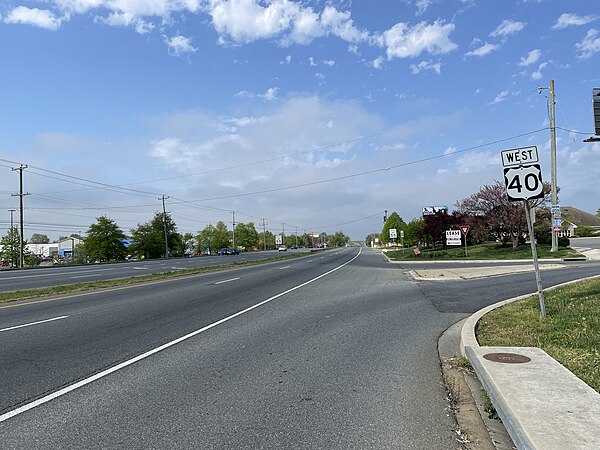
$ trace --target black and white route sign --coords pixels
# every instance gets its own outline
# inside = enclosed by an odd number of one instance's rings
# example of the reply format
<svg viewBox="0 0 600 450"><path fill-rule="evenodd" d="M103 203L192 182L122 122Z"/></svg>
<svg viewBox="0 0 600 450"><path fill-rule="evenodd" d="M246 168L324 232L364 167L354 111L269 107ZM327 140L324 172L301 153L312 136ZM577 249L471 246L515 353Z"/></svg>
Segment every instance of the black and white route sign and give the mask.
<svg viewBox="0 0 600 450"><path fill-rule="evenodd" d="M535 145L530 147L525 147L501 151L502 162L504 167L517 167L523 165L528 165L539 162L537 148Z"/></svg>
<svg viewBox="0 0 600 450"><path fill-rule="evenodd" d="M393 228L391 228L390 230L389 228L389 233L390 239L396 239L397 237L397 229Z"/></svg>
<svg viewBox="0 0 600 450"><path fill-rule="evenodd" d="M544 198L541 168L539 164L533 164L526 166L504 168L504 177L507 194L510 201Z"/></svg>

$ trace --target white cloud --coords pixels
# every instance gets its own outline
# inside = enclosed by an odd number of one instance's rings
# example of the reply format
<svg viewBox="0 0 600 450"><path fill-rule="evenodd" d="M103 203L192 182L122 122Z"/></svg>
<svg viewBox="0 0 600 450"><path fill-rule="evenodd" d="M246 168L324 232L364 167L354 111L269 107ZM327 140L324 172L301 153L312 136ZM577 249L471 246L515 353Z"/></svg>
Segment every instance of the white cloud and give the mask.
<svg viewBox="0 0 600 450"><path fill-rule="evenodd" d="M292 60L292 56L291 55L287 55L284 60L280 61L280 65L290 65Z"/></svg>
<svg viewBox="0 0 600 450"><path fill-rule="evenodd" d="M444 150L444 155L449 155L455 153L457 150L458 149L454 146L450 146Z"/></svg>
<svg viewBox="0 0 600 450"><path fill-rule="evenodd" d="M181 55L187 53L193 53L198 50L192 46L190 38L179 35L169 38L165 37L165 42L172 53L176 55Z"/></svg>
<svg viewBox="0 0 600 450"><path fill-rule="evenodd" d="M573 14L568 13L564 13L559 16L556 22L551 28L555 30L560 30L565 28L569 26L579 26L584 25L596 20L599 17L594 15L580 16Z"/></svg>
<svg viewBox="0 0 600 450"><path fill-rule="evenodd" d="M268 101L273 101L277 99L279 91L279 88L275 87L273 88L268 88L265 92L265 93L258 95L258 96L267 100Z"/></svg>
<svg viewBox="0 0 600 450"><path fill-rule="evenodd" d="M449 36L455 28L455 24L445 24L441 21L437 21L432 24L421 22L412 27L405 23L398 23L388 30L382 33L378 40L380 45L387 47L387 53L388 59L396 58L415 57L424 52L435 54L443 54L448 53L458 48L457 44L451 41Z"/></svg>
<svg viewBox="0 0 600 450"><path fill-rule="evenodd" d="M503 20L501 24L492 32L490 34L491 37L506 37L510 35L518 32L524 29L527 24L526 22L522 22L510 20Z"/></svg>
<svg viewBox="0 0 600 450"><path fill-rule="evenodd" d="M493 51L498 50L499 46L500 45L492 44L485 42L485 44L478 48L474 50L470 51L465 54L465 56L473 56L482 57L487 55Z"/></svg>
<svg viewBox="0 0 600 450"><path fill-rule="evenodd" d="M62 19L56 16L50 10L42 10L35 8L30 8L23 6L18 6L9 12L4 21L10 24L25 24L35 26L49 30L57 30L61 25Z"/></svg>
<svg viewBox="0 0 600 450"><path fill-rule="evenodd" d="M314 60L314 56L313 58L312 56L308 58L309 64L312 67L318 66L317 65Z"/></svg>
<svg viewBox="0 0 600 450"><path fill-rule="evenodd" d="M417 74L424 70L432 70L439 75L441 74L441 64L440 62L436 63L432 63L431 61L421 61L420 63L415 65L415 64L410 65L411 72L414 74Z"/></svg>
<svg viewBox="0 0 600 450"><path fill-rule="evenodd" d="M310 7L304 7L288 0L273 0L264 6L255 0L214 0L208 3L208 13L212 16L213 25L222 38L228 38L237 43L248 43L260 39L279 38L282 44L287 45L294 44L308 44L316 38L328 35L336 36L348 42L355 42L367 40L370 34L355 28L350 12L342 12L331 6L326 6L320 14L316 12Z"/></svg>
<svg viewBox="0 0 600 450"><path fill-rule="evenodd" d="M507 90L503 90L505 91L500 92L491 103L492 104L497 104L503 102L509 94L509 91Z"/></svg>
<svg viewBox="0 0 600 450"><path fill-rule="evenodd" d="M416 0L416 4L415 5L417 9L416 14L420 16L421 15L425 12L431 4L431 0Z"/></svg>
<svg viewBox="0 0 600 450"><path fill-rule="evenodd" d="M596 53L600 52L600 37L598 31L595 29L590 29L587 33L584 39L580 42L575 44L576 48L578 52L577 58L582 60L591 58Z"/></svg>
<svg viewBox="0 0 600 450"><path fill-rule="evenodd" d="M353 44L349 44L351 45L348 45L348 51L353 54L358 55L362 54L360 53L358 45Z"/></svg>
<svg viewBox="0 0 600 450"><path fill-rule="evenodd" d="M376 69L382 69L385 61L385 58L381 56L379 56L371 62L372 67Z"/></svg>
<svg viewBox="0 0 600 450"><path fill-rule="evenodd" d="M328 66L331 67L333 67L335 65L335 61L333 60L324 60L323 63Z"/></svg>
<svg viewBox="0 0 600 450"><path fill-rule="evenodd" d="M546 68L548 66L548 62L544 62L538 66L538 70L533 72L531 75L531 78L535 80L539 80L543 78L542 70Z"/></svg>
<svg viewBox="0 0 600 450"><path fill-rule="evenodd" d="M538 61L541 56L541 52L539 49L535 49L531 51L530 51L526 57L521 57L519 63L518 61L518 66L526 67L530 65L534 64Z"/></svg>

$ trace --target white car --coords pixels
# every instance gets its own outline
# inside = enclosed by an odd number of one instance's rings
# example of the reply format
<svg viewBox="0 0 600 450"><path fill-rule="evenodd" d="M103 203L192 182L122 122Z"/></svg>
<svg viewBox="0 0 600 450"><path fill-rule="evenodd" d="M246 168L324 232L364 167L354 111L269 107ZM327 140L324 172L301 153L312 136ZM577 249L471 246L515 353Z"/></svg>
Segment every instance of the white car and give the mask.
<svg viewBox="0 0 600 450"><path fill-rule="evenodd" d="M278 251L287 251L287 247L285 245L281 245L280 247L279 245Z"/></svg>

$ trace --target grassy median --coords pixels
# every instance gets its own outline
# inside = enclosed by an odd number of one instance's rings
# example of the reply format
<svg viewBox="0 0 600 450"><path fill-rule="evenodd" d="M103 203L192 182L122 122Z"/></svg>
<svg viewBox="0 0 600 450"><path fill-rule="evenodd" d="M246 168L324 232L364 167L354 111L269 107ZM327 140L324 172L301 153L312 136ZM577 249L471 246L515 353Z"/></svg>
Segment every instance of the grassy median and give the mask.
<svg viewBox="0 0 600 450"><path fill-rule="evenodd" d="M545 302L548 318L541 320L539 301L537 295L524 300L511 303L496 309L482 317L478 323L476 333L479 344L483 346L529 346L541 348L593 388L600 393L600 278L595 278L553 289L545 293Z"/></svg>
<svg viewBox="0 0 600 450"><path fill-rule="evenodd" d="M531 259L532 257L530 244L521 244L515 252L510 245L505 247L495 242L486 242L486 243L469 246L467 248L468 257L465 257L465 250L464 246L458 247L449 247L445 250L442 248L434 249L423 249L419 255L415 255L412 248L408 248L404 250L394 250L386 252L387 256L393 260L421 261L442 260L500 260L523 259ZM558 252L551 252L551 245L537 245L538 258L567 258L584 257L580 253L570 248L559 248Z"/></svg>

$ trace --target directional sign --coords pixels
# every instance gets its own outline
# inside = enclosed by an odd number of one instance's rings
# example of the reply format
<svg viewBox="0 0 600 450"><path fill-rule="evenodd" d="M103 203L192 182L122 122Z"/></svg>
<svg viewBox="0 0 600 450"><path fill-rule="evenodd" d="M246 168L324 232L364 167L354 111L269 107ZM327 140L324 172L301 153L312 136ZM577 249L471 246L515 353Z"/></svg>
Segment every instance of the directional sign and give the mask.
<svg viewBox="0 0 600 450"><path fill-rule="evenodd" d="M541 198L544 198L543 185L541 173L541 168L539 164L534 164L527 166L522 166L511 168L505 168L504 171L505 184L508 197L510 201L514 201Z"/></svg>
<svg viewBox="0 0 600 450"><path fill-rule="evenodd" d="M468 236L467 235L470 229L470 226L468 225L462 225L464 226L459 226L459 227L461 231L464 236Z"/></svg>
<svg viewBox="0 0 600 450"><path fill-rule="evenodd" d="M389 233L390 239L396 239L397 237L397 229L392 229L394 228L390 229L389 228Z"/></svg>
<svg viewBox="0 0 600 450"><path fill-rule="evenodd" d="M537 146L528 147L506 150L501 152L503 167L517 167L523 165L529 165L535 163L539 161L538 156L537 149Z"/></svg>

